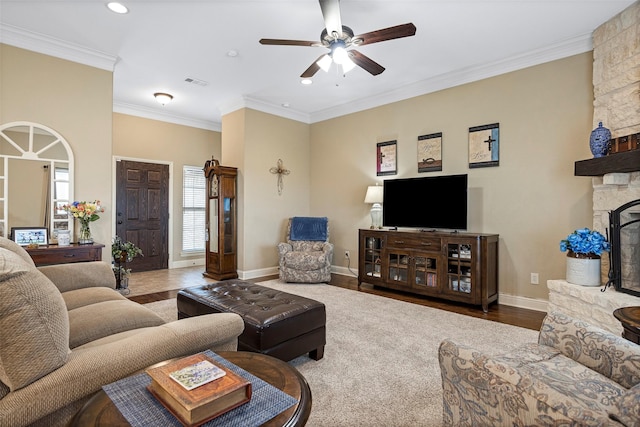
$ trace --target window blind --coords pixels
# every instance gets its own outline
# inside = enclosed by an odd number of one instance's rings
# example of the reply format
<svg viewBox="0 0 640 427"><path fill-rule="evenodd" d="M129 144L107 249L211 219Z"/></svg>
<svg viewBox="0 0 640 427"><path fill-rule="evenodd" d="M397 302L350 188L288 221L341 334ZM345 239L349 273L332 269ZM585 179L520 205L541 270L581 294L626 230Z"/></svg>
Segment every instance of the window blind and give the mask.
<svg viewBox="0 0 640 427"><path fill-rule="evenodd" d="M206 180L202 168L194 166L185 166L183 168L183 215L182 252L199 252L205 250L205 226Z"/></svg>

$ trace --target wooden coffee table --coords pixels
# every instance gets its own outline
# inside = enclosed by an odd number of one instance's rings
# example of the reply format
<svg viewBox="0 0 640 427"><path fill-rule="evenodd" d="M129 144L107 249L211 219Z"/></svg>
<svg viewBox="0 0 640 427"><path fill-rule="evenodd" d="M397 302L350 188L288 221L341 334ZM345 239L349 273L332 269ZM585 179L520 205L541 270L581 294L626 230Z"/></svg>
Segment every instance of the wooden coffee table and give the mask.
<svg viewBox="0 0 640 427"><path fill-rule="evenodd" d="M298 399L298 403L262 425L268 427L278 427L283 426L292 427L305 426L311 410L312 402L311 392L307 381L295 368L276 358L258 353L246 352L223 352L215 352L225 359L267 382L291 396ZM86 403L70 422L69 426L96 426L125 427L129 424L105 392L101 390Z"/></svg>

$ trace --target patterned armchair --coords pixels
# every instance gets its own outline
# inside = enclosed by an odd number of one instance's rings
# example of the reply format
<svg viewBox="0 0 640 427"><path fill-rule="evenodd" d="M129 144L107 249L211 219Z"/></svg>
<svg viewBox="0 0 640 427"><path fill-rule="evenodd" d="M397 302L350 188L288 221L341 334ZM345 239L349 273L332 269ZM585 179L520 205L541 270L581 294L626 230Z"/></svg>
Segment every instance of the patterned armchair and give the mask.
<svg viewBox="0 0 640 427"><path fill-rule="evenodd" d="M279 276L282 281L300 283L312 283L329 282L331 278L331 265L333 254L333 246L329 241L329 226L327 217L294 217L289 219L286 236L286 243L279 243L278 247L279 257Z"/></svg>
<svg viewBox="0 0 640 427"><path fill-rule="evenodd" d="M544 319L537 344L531 343L507 355L490 356L446 340L440 344L439 357L443 388L443 417L445 424L459 426L621 426L640 426L640 346L601 329L559 313L551 313Z"/></svg>

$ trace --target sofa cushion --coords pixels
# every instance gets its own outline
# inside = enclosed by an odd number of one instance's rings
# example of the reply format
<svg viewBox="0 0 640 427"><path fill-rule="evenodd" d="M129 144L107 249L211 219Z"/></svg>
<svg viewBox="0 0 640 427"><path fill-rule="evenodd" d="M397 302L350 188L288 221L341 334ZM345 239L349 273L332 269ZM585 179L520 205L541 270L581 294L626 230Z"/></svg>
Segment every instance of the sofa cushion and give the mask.
<svg viewBox="0 0 640 427"><path fill-rule="evenodd" d="M68 312L69 318L69 345L72 349L92 341L114 334L134 329L157 326L164 324L164 320L152 311L133 301L124 298L120 300L104 301L76 308Z"/></svg>
<svg viewBox="0 0 640 427"><path fill-rule="evenodd" d="M290 241L289 243L292 247L294 251L298 252L305 251L322 251L324 247L325 242L311 241Z"/></svg>
<svg viewBox="0 0 640 427"><path fill-rule="evenodd" d="M0 248L0 343L0 381L13 391L25 386L65 364L69 354L69 325L66 306L62 297L55 285L21 256L5 248Z"/></svg>
<svg viewBox="0 0 640 427"><path fill-rule="evenodd" d="M539 344L555 348L561 351L564 355L589 368L615 381L626 389L633 387L640 382L640 346L625 339L621 336L615 335L593 325L558 312L550 312L545 318L539 337ZM611 351L614 347L617 351Z"/></svg>
<svg viewBox="0 0 640 427"><path fill-rule="evenodd" d="M628 390L618 401L615 408L612 409L609 413L609 417L621 423L627 427L640 427L640 384Z"/></svg>
<svg viewBox="0 0 640 427"><path fill-rule="evenodd" d="M605 425L607 421L607 413L614 408L615 403L627 390L616 382L560 353L555 348L531 344L508 355L490 358L482 361L489 371L493 372L502 379L511 384L517 384L519 390L538 399L537 408L528 408L529 411L540 411L545 406L582 425ZM597 418L598 423L588 424Z"/></svg>
<svg viewBox="0 0 640 427"><path fill-rule="evenodd" d="M114 289L103 287L93 287L89 288L83 288L61 293L67 307L67 310L71 310L88 305L104 301L119 300L125 300L127 299Z"/></svg>
<svg viewBox="0 0 640 427"><path fill-rule="evenodd" d="M325 267L327 264L327 258L325 253L321 251L309 251L305 252L290 252L284 255L284 263L286 267L301 270L316 270Z"/></svg>

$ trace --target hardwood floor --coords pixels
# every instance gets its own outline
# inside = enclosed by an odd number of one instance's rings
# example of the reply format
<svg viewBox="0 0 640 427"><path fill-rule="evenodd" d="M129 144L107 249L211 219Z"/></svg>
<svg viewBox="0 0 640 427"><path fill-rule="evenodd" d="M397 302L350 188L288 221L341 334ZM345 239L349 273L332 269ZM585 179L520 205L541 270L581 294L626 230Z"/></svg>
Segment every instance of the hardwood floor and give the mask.
<svg viewBox="0 0 640 427"><path fill-rule="evenodd" d="M415 295L403 292L375 287L364 283L359 291L444 310L470 316L526 328L534 330L539 330L546 313L537 311L496 304L490 305L488 314L479 307ZM182 288L190 287L213 282L213 280L202 277L203 266L186 268L133 273L129 282L129 287L131 291L130 299L142 304L176 297L177 292ZM330 285L336 286L357 291L357 278L333 274ZM278 278L276 275L246 280L253 283Z"/></svg>

